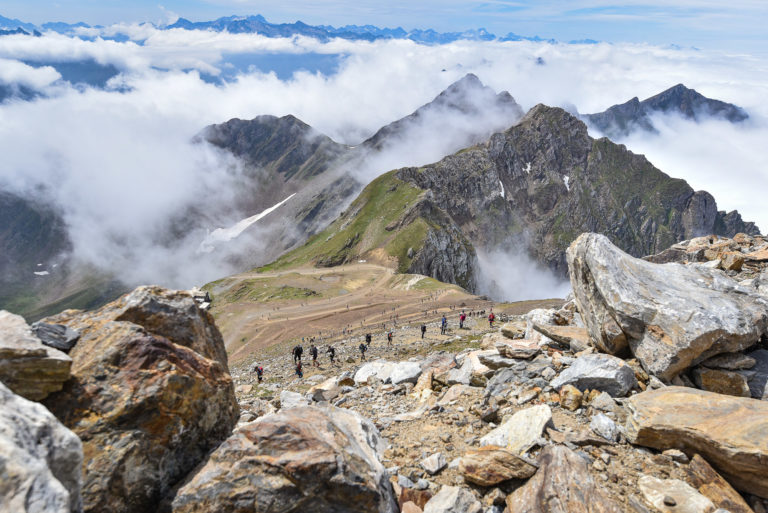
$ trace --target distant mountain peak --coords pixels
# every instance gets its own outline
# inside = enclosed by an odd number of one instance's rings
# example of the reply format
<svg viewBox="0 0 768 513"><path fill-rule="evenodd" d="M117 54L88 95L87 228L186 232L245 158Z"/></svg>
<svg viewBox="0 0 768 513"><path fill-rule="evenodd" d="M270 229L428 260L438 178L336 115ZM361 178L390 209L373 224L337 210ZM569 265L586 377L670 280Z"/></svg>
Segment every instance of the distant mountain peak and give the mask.
<svg viewBox="0 0 768 513"><path fill-rule="evenodd" d="M695 90L680 83L642 101L635 97L625 103L613 106L601 113L589 114L582 116L590 125L596 128L609 137L618 139L627 136L636 129L652 132L657 132L650 117L657 113L676 114L693 121L698 121L710 117L714 117L724 119L734 123L746 120L749 116L742 108L719 100L707 98Z"/></svg>

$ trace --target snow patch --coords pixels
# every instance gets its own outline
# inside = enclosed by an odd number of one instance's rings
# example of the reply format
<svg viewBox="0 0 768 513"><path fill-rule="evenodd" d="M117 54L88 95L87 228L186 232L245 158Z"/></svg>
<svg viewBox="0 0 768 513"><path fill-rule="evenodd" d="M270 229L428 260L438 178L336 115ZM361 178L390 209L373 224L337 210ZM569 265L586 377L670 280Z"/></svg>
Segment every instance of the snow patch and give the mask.
<svg viewBox="0 0 768 513"><path fill-rule="evenodd" d="M499 180L500 187L501 189L500 193L502 198L505 198L505 190L503 184L501 180Z"/></svg>
<svg viewBox="0 0 768 513"><path fill-rule="evenodd" d="M50 274L48 271L35 271L34 274L38 276L46 276Z"/></svg>
<svg viewBox="0 0 768 513"><path fill-rule="evenodd" d="M252 225L272 212L290 200L296 194L294 193L275 205L264 210L260 213L242 220L228 228L218 228L209 233L198 248L198 253L208 253L212 252L216 243L229 241L237 237Z"/></svg>
<svg viewBox="0 0 768 513"><path fill-rule="evenodd" d="M531 162L527 162L526 165L525 169L524 169L527 174L530 174L531 170Z"/></svg>
<svg viewBox="0 0 768 513"><path fill-rule="evenodd" d="M563 180L566 188L569 192L570 191L569 180L571 179L567 176L563 176Z"/></svg>

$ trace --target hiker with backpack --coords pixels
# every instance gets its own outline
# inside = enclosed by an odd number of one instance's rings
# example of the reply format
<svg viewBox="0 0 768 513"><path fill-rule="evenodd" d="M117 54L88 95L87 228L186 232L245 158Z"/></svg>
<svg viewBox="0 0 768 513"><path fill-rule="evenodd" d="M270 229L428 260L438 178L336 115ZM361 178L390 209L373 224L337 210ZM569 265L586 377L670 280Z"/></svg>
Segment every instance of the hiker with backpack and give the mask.
<svg viewBox="0 0 768 513"><path fill-rule="evenodd" d="M391 329L387 334L388 346L392 346L393 337L393 333Z"/></svg>
<svg viewBox="0 0 768 513"><path fill-rule="evenodd" d="M299 378L303 378L303 373L301 360L299 359L297 364L296 366L295 373Z"/></svg>
<svg viewBox="0 0 768 513"><path fill-rule="evenodd" d="M301 359L303 352L303 348L301 345L297 345L293 348L292 352L294 361L294 364L301 361Z"/></svg>
<svg viewBox="0 0 768 513"><path fill-rule="evenodd" d="M495 316L492 310L491 311L488 317L490 327L493 328L493 324L495 320Z"/></svg>
<svg viewBox="0 0 768 513"><path fill-rule="evenodd" d="M367 349L367 347L365 343L361 343L359 347L359 349L361 353L361 361L365 360L365 352Z"/></svg>
<svg viewBox="0 0 768 513"><path fill-rule="evenodd" d="M424 324L422 324L421 327L421 339L424 339L425 334L427 330L427 326Z"/></svg>
<svg viewBox="0 0 768 513"><path fill-rule="evenodd" d="M459 316L459 325L460 329L463 329L464 322L466 319L466 315L463 310Z"/></svg>
<svg viewBox="0 0 768 513"><path fill-rule="evenodd" d="M258 382L261 383L263 378L263 374L264 370L262 366L256 366L255 370L256 370Z"/></svg>
<svg viewBox="0 0 768 513"><path fill-rule="evenodd" d="M313 343L310 349L310 353L312 357L312 365L318 367L319 367L319 364L317 360L318 354L318 350L317 348Z"/></svg>
<svg viewBox="0 0 768 513"><path fill-rule="evenodd" d="M335 349L333 346L329 345L326 351L329 356L331 364L334 364L335 354Z"/></svg>
<svg viewBox="0 0 768 513"><path fill-rule="evenodd" d="M441 335L445 335L446 334L447 326L447 319L444 313L441 320Z"/></svg>
<svg viewBox="0 0 768 513"><path fill-rule="evenodd" d="M372 335L369 333L368 332L365 336L365 343L367 347L365 348L369 347L372 341Z"/></svg>

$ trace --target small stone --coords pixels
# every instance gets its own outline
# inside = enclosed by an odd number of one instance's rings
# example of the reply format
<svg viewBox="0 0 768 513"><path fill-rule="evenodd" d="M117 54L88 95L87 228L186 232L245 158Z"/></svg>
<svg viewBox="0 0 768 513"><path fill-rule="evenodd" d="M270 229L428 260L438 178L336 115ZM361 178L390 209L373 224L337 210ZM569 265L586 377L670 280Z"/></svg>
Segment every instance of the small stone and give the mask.
<svg viewBox="0 0 768 513"><path fill-rule="evenodd" d="M673 498L669 496L665 496L663 500L663 503L668 506L670 506L672 507L677 505L677 501Z"/></svg>
<svg viewBox="0 0 768 513"><path fill-rule="evenodd" d="M669 449L662 452L662 454L670 458L674 461L683 464L688 463L689 459L686 454L679 450L675 449Z"/></svg>
<svg viewBox="0 0 768 513"><path fill-rule="evenodd" d="M431 475L437 474L447 466L447 462L444 456L441 452L437 452L426 458L421 461L420 465L425 471Z"/></svg>
<svg viewBox="0 0 768 513"><path fill-rule="evenodd" d="M560 389L559 400L560 406L571 411L575 411L581 406L582 400L582 393L575 387L571 385L565 385Z"/></svg>

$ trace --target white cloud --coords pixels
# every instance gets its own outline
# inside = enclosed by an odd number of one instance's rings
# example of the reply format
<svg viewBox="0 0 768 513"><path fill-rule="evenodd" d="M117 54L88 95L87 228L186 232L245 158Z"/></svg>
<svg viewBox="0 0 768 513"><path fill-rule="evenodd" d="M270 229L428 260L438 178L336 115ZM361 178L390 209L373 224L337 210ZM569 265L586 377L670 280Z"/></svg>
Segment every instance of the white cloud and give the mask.
<svg viewBox="0 0 768 513"><path fill-rule="evenodd" d="M273 39L250 35L175 30L162 32L147 26L132 25L124 29L145 42L85 41L52 34L37 38L0 37L0 69L15 81L30 80L44 90L59 77L51 68L34 69L14 60L92 59L124 70L119 80L128 92L71 89L55 85L50 99L0 105L0 152L4 157L0 182L26 192L45 185L45 193L64 208L79 255L129 274L132 279L186 287L231 271L224 254L218 262L200 261L195 251L209 229L228 226L243 218L225 210L243 178L236 163L211 149L188 142L205 126L235 117L249 119L261 114L292 114L340 142L356 145L383 125L412 112L469 71L497 91L508 90L526 110L537 103L575 106L582 112L596 112L637 95L641 100L681 81L704 94L746 107L754 119L740 127L710 120L697 125L674 119L659 120L661 136L637 136L625 141L629 148L642 153L667 174L687 178L694 188L711 191L722 209L738 208L746 218L768 231L768 202L763 201L768 167L762 149L767 133L768 66L751 56L664 49L646 45L554 45L530 43L484 43L462 42L441 46L418 45L408 41L352 42L338 39L325 44L307 38ZM249 72L220 87L201 80L199 72L220 73L230 53L264 54L281 52L343 54L338 73L331 76L300 72L284 82L271 73ZM375 164L381 169L438 159L447 146L439 146L444 126L433 128L434 140L413 139L394 159ZM179 244L161 245L170 219L183 219L188 214L206 218L193 229L177 221L184 236Z"/></svg>
<svg viewBox="0 0 768 513"><path fill-rule="evenodd" d="M27 86L37 90L47 87L60 78L60 74L54 68L47 66L36 68L15 60L6 59L0 58L0 83L9 84L19 84Z"/></svg>

